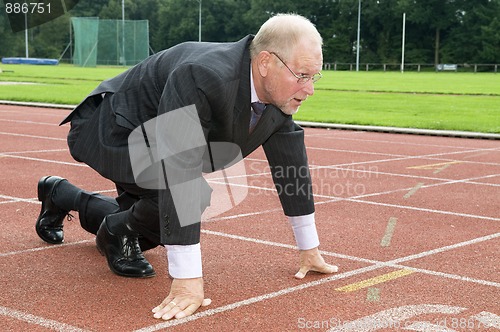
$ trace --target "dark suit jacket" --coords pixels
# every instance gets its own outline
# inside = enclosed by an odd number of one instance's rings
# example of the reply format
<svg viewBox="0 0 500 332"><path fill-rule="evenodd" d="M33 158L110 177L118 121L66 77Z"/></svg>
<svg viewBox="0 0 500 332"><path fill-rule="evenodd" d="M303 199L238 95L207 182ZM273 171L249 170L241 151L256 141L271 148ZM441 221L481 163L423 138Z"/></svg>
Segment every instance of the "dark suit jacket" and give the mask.
<svg viewBox="0 0 500 332"><path fill-rule="evenodd" d="M77 160L84 162L105 177L115 182L134 183L127 142L130 132L145 122L165 113L195 104L207 142L231 142L240 146L243 158L262 145L267 157L285 214L291 216L308 214L314 212L314 206L302 128L294 123L291 116L286 115L273 105L268 106L254 131L249 135L250 108L250 65L249 46L253 36L248 36L234 43L205 43L187 42L155 54L121 74L101 83L62 123L71 122L71 129L68 136L68 142L72 156ZM167 189L160 194L160 211L162 218L162 241L171 243L177 241L177 237L182 238L184 243L197 243L199 239L199 224L180 228L172 200ZM282 172L295 168L301 172Z"/></svg>

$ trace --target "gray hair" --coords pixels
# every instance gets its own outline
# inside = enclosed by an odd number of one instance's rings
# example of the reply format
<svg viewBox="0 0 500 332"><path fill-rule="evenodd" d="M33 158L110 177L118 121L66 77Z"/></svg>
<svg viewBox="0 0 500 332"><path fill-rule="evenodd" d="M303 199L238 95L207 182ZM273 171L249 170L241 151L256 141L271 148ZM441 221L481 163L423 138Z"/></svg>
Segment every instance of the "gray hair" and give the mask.
<svg viewBox="0 0 500 332"><path fill-rule="evenodd" d="M293 48L304 38L316 40L319 45L322 45L322 38L314 25L305 17L295 14L277 14L266 21L260 28L252 42L250 48L250 54L252 59L262 51L274 51L287 60Z"/></svg>

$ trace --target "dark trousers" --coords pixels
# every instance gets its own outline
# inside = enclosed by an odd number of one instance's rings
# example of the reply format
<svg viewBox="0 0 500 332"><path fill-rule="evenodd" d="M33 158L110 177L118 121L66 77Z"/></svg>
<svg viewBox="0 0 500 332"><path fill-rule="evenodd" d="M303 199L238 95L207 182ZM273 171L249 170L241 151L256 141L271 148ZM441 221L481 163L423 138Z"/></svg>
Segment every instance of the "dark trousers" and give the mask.
<svg viewBox="0 0 500 332"><path fill-rule="evenodd" d="M160 235L160 225L158 203L158 191L141 188L134 184L130 184L116 183L118 196L114 198L97 193L93 193L84 191L81 194L80 205L78 210L81 226L90 233L96 234L105 216L111 222L124 222L131 226L132 229L139 234L139 241L142 251L151 249L161 244Z"/></svg>

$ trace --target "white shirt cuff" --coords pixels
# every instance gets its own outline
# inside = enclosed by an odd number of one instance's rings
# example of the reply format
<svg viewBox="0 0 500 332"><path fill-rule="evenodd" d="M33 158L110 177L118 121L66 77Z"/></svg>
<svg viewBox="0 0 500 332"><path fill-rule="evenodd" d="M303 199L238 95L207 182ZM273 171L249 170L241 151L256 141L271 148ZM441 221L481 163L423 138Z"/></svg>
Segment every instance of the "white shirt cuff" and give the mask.
<svg viewBox="0 0 500 332"><path fill-rule="evenodd" d="M319 246L319 240L315 223L315 216L313 212L312 214L301 216L288 217L290 223L294 234L297 245L300 250L307 250L315 248Z"/></svg>
<svg viewBox="0 0 500 332"><path fill-rule="evenodd" d="M164 245L167 251L168 261L168 271L171 277L175 279L185 279L202 277L202 269L201 248L200 243L192 245Z"/></svg>

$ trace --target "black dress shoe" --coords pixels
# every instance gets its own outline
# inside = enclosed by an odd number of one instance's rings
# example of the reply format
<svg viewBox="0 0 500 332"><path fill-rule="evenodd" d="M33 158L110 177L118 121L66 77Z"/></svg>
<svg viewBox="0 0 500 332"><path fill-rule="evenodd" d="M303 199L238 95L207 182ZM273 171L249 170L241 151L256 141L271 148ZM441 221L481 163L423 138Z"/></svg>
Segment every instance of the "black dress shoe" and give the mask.
<svg viewBox="0 0 500 332"><path fill-rule="evenodd" d="M110 231L105 218L101 224L96 237L96 244L99 251L103 256L106 256L109 268L116 274L120 276L142 278L154 276L156 274L151 264L147 261L142 252L139 245L137 234L123 235L115 235Z"/></svg>
<svg viewBox="0 0 500 332"><path fill-rule="evenodd" d="M63 221L69 211L64 211L53 204L52 199L53 192L58 183L65 180L65 179L55 176L45 176L38 181L38 200L42 202L41 211L35 224L36 231L40 238L49 243L54 244L61 244L64 240L63 225Z"/></svg>

